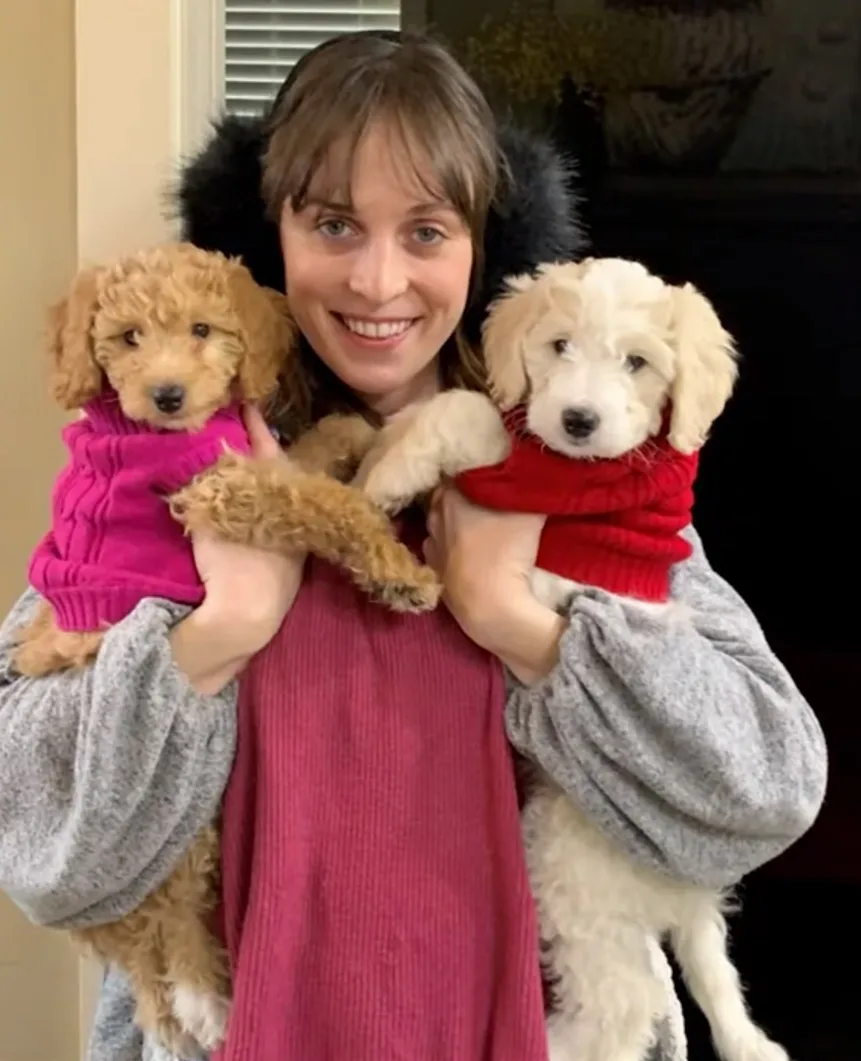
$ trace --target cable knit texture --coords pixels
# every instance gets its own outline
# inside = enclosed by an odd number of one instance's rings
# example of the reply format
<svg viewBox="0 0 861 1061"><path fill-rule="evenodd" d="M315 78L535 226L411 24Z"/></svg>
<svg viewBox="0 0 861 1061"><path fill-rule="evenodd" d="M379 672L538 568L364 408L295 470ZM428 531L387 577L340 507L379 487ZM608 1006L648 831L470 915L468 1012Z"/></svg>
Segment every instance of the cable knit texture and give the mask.
<svg viewBox="0 0 861 1061"><path fill-rule="evenodd" d="M226 445L235 452L248 452L250 447L238 404L216 412L199 432L159 430L125 416L114 393L109 391L85 405L86 418L69 423L62 433L70 458L54 486L51 529L34 551L29 568L30 584L52 604L60 629L86 631L118 623L144 598L155 597L195 605L203 599L203 587L194 564L190 542L170 514L165 498L220 458Z"/></svg>
<svg viewBox="0 0 861 1061"><path fill-rule="evenodd" d="M225 799L223 819L223 922L234 978L234 1002L223 1061L384 1061L546 1061L546 1047L535 916L524 864L514 770L504 731L504 679L499 665L465 637L444 608L413 618L395 615L359 596L339 570L311 561L302 590L278 637L255 661L240 685L237 759Z"/></svg>
<svg viewBox="0 0 861 1061"><path fill-rule="evenodd" d="M548 514L539 545L537 566L561 577L618 594L650 601L667 600L671 567L691 556L691 546L680 533L690 524L698 454L685 455L672 448L664 433L617 459L578 460L556 452L525 428L522 408L509 418L512 449L506 460L494 466L471 470L458 477L458 488L475 503L493 509Z"/></svg>

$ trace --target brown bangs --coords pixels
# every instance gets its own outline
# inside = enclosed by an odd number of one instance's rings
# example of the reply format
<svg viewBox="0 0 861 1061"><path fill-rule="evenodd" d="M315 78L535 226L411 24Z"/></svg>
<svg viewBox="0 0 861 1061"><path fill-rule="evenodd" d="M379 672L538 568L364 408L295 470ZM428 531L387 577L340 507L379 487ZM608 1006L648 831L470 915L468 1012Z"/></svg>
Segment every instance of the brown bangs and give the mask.
<svg viewBox="0 0 861 1061"><path fill-rule="evenodd" d="M363 137L372 124L382 123L392 137L393 157L404 160L406 177L434 199L449 203L468 224L477 252L481 248L485 219L494 195L499 165L493 118L486 101L445 50L423 39L412 47L408 37L398 44L370 37L343 40L337 59L322 49L316 62L302 69L275 109L264 166L263 191L270 217L277 221L286 202L301 211L313 190L313 197L350 204L353 163Z"/></svg>

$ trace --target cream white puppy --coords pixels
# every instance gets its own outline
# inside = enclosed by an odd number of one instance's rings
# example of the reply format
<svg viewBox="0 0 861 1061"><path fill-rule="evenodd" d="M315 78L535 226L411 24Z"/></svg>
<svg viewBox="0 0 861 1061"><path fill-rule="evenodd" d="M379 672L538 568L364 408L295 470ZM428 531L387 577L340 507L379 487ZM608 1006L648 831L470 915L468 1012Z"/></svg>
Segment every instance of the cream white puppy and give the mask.
<svg viewBox="0 0 861 1061"><path fill-rule="evenodd" d="M708 300L693 285L669 286L637 263L618 259L590 259L585 262L544 266L536 275L513 278L488 315L483 340L492 398L461 391L446 392L382 430L355 480L379 505L394 512L447 477L504 460L510 449L502 412L524 405L527 428L550 448L577 460L618 457L638 447L665 428L665 409L671 410L667 433L671 447L688 454L701 447L732 392L737 372L734 344ZM549 1023L550 1061L643 1061L651 1045L656 1021L668 1011L667 980L657 969L655 946L670 942L692 994L709 1020L716 1049L725 1061L787 1061L786 1052L753 1023L746 1008L740 980L727 951L726 896L661 875L631 859L594 826L547 776L538 770L523 819L529 870L540 917L543 951L555 985L555 1011ZM580 587L549 572L535 570L532 588L550 607L561 608ZM628 600L627 605L668 611L671 606Z"/></svg>

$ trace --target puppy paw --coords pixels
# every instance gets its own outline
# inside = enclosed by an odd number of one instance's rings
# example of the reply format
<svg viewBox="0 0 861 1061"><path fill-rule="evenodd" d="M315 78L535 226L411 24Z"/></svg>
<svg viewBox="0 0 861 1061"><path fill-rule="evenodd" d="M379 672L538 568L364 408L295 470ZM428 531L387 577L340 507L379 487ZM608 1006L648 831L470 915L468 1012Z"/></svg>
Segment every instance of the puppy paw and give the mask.
<svg viewBox="0 0 861 1061"><path fill-rule="evenodd" d="M576 1055L577 1041L573 1031L571 1022L558 1015L552 1015L548 1021L547 1027L548 1049L548 1055L549 1061L581 1061Z"/></svg>
<svg viewBox="0 0 861 1061"><path fill-rule="evenodd" d="M167 500L171 514L190 533L209 528L216 523L232 499L232 485L246 459L227 453L211 468L198 475L187 484L169 496Z"/></svg>
<svg viewBox="0 0 861 1061"><path fill-rule="evenodd" d="M442 586L432 569L418 566L413 580L397 580L371 584L367 592L371 599L395 612L417 614L433 610L438 604L442 590Z"/></svg>
<svg viewBox="0 0 861 1061"><path fill-rule="evenodd" d="M438 475L433 468L410 467L394 453L382 457L368 468L361 467L352 485L358 487L372 503L390 516L396 515L408 507L416 498L432 489L438 479Z"/></svg>
<svg viewBox="0 0 861 1061"><path fill-rule="evenodd" d="M332 476L342 482L348 482L353 477L361 460L374 444L378 429L360 415L332 414L323 418L313 427L300 436L288 449L287 456L302 470L309 473L321 472Z"/></svg>
<svg viewBox="0 0 861 1061"><path fill-rule="evenodd" d="M785 1049L777 1043L763 1037L763 1041L755 1046L752 1053L748 1054L748 1061L790 1061L789 1055Z"/></svg>
<svg viewBox="0 0 861 1061"><path fill-rule="evenodd" d="M500 412L487 396L474 392L451 392L457 399L456 404L452 401L449 411L450 420L446 422L443 471L446 476L453 477L470 470L496 465L507 458L511 450L511 440Z"/></svg>
<svg viewBox="0 0 861 1061"><path fill-rule="evenodd" d="M262 545L261 536L273 509L272 496L278 478L284 481L281 485L289 492L286 482L287 470L281 463L256 460L234 454L226 454L212 467L167 499L172 516L183 526L187 533L210 532L229 542L246 545Z"/></svg>
<svg viewBox="0 0 861 1061"><path fill-rule="evenodd" d="M174 1013L182 1029L196 1041L206 1051L216 1050L222 1043L225 1037L230 1005L227 999L219 995L203 991L185 983L175 984L172 990L172 999Z"/></svg>
<svg viewBox="0 0 861 1061"><path fill-rule="evenodd" d="M143 1026L145 1032L172 1058L177 1058L183 1061L199 1061L201 1053L201 1046L195 1037L183 1028L179 1022L172 1016L167 1016L159 1020L155 1027ZM162 1056L160 1051L157 1056Z"/></svg>
<svg viewBox="0 0 861 1061"><path fill-rule="evenodd" d="M726 1061L791 1061L787 1052L781 1045L771 1040L759 1027L753 1026L720 1037L720 1041L716 1044L719 1055Z"/></svg>

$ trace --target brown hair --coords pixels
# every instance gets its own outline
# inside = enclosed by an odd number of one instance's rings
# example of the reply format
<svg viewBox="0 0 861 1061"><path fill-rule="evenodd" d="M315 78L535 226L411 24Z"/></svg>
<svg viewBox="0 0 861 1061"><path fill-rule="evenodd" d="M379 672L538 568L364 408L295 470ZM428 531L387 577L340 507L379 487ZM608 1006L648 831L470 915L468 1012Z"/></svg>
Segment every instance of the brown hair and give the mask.
<svg viewBox="0 0 861 1061"><path fill-rule="evenodd" d="M278 94L269 117L268 144L264 159L262 191L270 217L277 222L287 201L295 211L304 208L311 183L335 144L347 146L344 188L336 190L349 202L350 164L370 123L380 119L391 123L419 180L428 179L419 170L418 151L430 159L436 186L430 192L443 195L466 221L473 242L474 260L469 295L472 299L483 265L483 243L486 220L502 171L493 115L481 90L445 48L427 35L356 32L332 38L302 58ZM330 411L362 408L359 400L326 367L304 342L301 354L285 372L277 405L271 412L276 424L288 438ZM483 361L458 330L439 355L443 386L484 389L486 381Z"/></svg>

